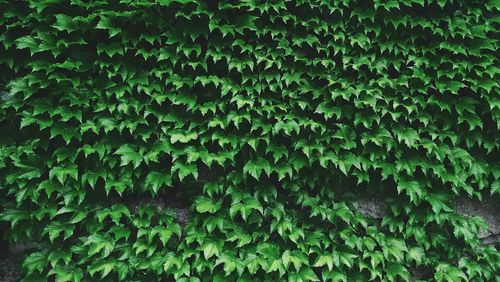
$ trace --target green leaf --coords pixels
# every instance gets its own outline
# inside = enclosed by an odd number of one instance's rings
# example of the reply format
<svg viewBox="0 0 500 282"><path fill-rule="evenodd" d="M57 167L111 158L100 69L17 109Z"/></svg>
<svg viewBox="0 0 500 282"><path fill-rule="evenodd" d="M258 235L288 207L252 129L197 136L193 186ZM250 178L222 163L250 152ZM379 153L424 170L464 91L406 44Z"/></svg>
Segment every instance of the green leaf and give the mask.
<svg viewBox="0 0 500 282"><path fill-rule="evenodd" d="M303 267L301 270L296 273L290 273L289 280L292 281L320 281L318 277L310 267Z"/></svg>
<svg viewBox="0 0 500 282"><path fill-rule="evenodd" d="M410 201L416 204L420 203L425 193L421 186L419 182L415 181L410 181L400 180L397 187L398 191L398 193L401 193L401 191L405 191L409 196L410 197Z"/></svg>
<svg viewBox="0 0 500 282"><path fill-rule="evenodd" d="M314 263L313 267L323 267L324 265L328 265L327 266L330 271L333 269L333 258L332 256L327 254L323 254L323 255L318 256L315 263Z"/></svg>
<svg viewBox="0 0 500 282"><path fill-rule="evenodd" d="M108 30L109 34L109 37L112 37L120 33L122 30L121 28L116 26L113 24L111 19L107 17L101 15L100 18L100 19L96 26L97 29L104 29Z"/></svg>
<svg viewBox="0 0 500 282"><path fill-rule="evenodd" d="M27 49L36 50L38 47L39 49L39 43L36 39L29 35L21 37L17 39L16 38L17 48L20 49ZM32 51L32 54L36 53Z"/></svg>
<svg viewBox="0 0 500 282"><path fill-rule="evenodd" d="M83 272L81 269L77 269L70 267L56 267L50 270L47 276L55 275L55 281L58 282L79 281L81 281L83 277Z"/></svg>
<svg viewBox="0 0 500 282"><path fill-rule="evenodd" d="M494 181L491 187L491 195L498 194L500 193L500 180L495 180L497 181Z"/></svg>
<svg viewBox="0 0 500 282"><path fill-rule="evenodd" d="M74 31L78 29L78 24L74 21L74 17L71 17L67 15L61 14L59 14L55 16L56 18L56 22L51 26L53 27L60 31L65 31L70 32Z"/></svg>
<svg viewBox="0 0 500 282"><path fill-rule="evenodd" d="M405 281L409 281L409 274L407 270L400 264L390 262L387 266L385 270L387 274L387 277L392 281L396 281L396 278L399 277Z"/></svg>
<svg viewBox="0 0 500 282"><path fill-rule="evenodd" d="M422 263L423 259L425 256L424 250L420 247L413 247L411 248L410 248L408 253L411 259L412 259L417 263L415 264L419 265Z"/></svg>
<svg viewBox="0 0 500 282"><path fill-rule="evenodd" d="M121 166L125 166L131 163L135 166L133 167L136 168L141 164L144 157L143 156L141 150L138 152L133 149L131 145L127 144L120 146L120 148L114 153L121 156Z"/></svg>
<svg viewBox="0 0 500 282"><path fill-rule="evenodd" d="M166 258L164 263L163 266L164 271L168 273L173 273L173 267L174 265L176 269L180 269L182 266L182 260L175 254L171 252L167 254L165 258Z"/></svg>
<svg viewBox="0 0 500 282"><path fill-rule="evenodd" d="M172 182L171 175L165 172L164 173L156 171L150 171L146 177L145 182L146 189L149 188L156 194L162 186L171 186Z"/></svg>
<svg viewBox="0 0 500 282"><path fill-rule="evenodd" d="M446 198L442 197L445 195L431 194L426 194L428 195L424 198L431 204L432 209L434 213L438 214L442 211L441 210L447 211L448 212L453 210L442 201Z"/></svg>
<svg viewBox="0 0 500 282"><path fill-rule="evenodd" d="M213 214L218 211L221 208L222 204L222 200L214 201L210 198L206 197L199 197L195 202L195 206L197 211L201 213L208 213L206 212Z"/></svg>
<svg viewBox="0 0 500 282"><path fill-rule="evenodd" d="M47 263L47 258L45 254L41 252L35 252L31 254L24 260L23 264L23 268L25 268L26 269L28 274L30 274L36 272L40 273L44 270Z"/></svg>
<svg viewBox="0 0 500 282"><path fill-rule="evenodd" d="M204 222L204 227L205 225L207 230L210 234L217 226L221 232L223 231L224 223L224 219L220 217L214 216L210 216L206 218Z"/></svg>
<svg viewBox="0 0 500 282"><path fill-rule="evenodd" d="M76 211L73 216L70 220L69 223L74 224L78 223L87 218L88 213L86 212L88 211Z"/></svg>
<svg viewBox="0 0 500 282"><path fill-rule="evenodd" d="M236 246L238 248L239 248L252 242L252 237L248 234L244 233L240 231L241 232L235 232L228 235L227 241L232 242L236 241L238 242Z"/></svg>
<svg viewBox="0 0 500 282"><path fill-rule="evenodd" d="M158 226L154 228L154 233L152 234L158 234L159 237L161 242L162 242L163 246L166 246L168 242L172 236L173 235L173 231L166 227L162 227Z"/></svg>
<svg viewBox="0 0 500 282"><path fill-rule="evenodd" d="M330 271L324 270L322 274L323 279L326 280L330 279L335 282L341 281L344 282L348 282L347 276L345 273L336 271Z"/></svg>
<svg viewBox="0 0 500 282"><path fill-rule="evenodd" d="M286 272L286 270L283 265L282 260L278 259L275 259L270 265L268 269L267 268L266 273L270 273L273 272L278 271L279 275L279 277L282 277Z"/></svg>
<svg viewBox="0 0 500 282"><path fill-rule="evenodd" d="M88 251L88 255L91 256L100 253L102 254L102 257L106 257L110 255L113 250L115 246L115 241L108 235L94 234L89 236L86 240L85 245L90 245L90 247Z"/></svg>
<svg viewBox="0 0 500 282"><path fill-rule="evenodd" d="M205 260L206 259L208 259L215 255L215 256L219 256L220 251L219 247L215 242L207 241L201 246Z"/></svg>
<svg viewBox="0 0 500 282"><path fill-rule="evenodd" d="M384 255L387 259L390 255L391 256L395 258L397 262L402 262L404 258L404 253L407 252L407 248L405 242L402 240L392 238L387 240L387 246L383 248Z"/></svg>
<svg viewBox="0 0 500 282"><path fill-rule="evenodd" d="M180 133L175 133L170 137L170 141L173 145L174 144L178 142L183 143L187 143L191 141L191 140L195 140L198 138L198 134L196 133L188 133L184 134Z"/></svg>
<svg viewBox="0 0 500 282"><path fill-rule="evenodd" d="M436 267L436 271L434 275L435 280L438 282L444 281L448 282L455 281L468 281L468 279L464 272L458 268L449 264L445 263L441 263Z"/></svg>
<svg viewBox="0 0 500 282"><path fill-rule="evenodd" d="M51 126L50 131L50 133L51 139L60 135L66 143L67 145L70 144L71 140L74 139L80 140L80 136L78 133L73 127L69 126L64 123L55 123Z"/></svg>
<svg viewBox="0 0 500 282"><path fill-rule="evenodd" d="M63 238L65 239L69 238L73 233L76 225L64 224L58 221L54 221L47 224L43 230L43 234L49 234L49 239L52 243L60 234L64 234Z"/></svg>
<svg viewBox="0 0 500 282"><path fill-rule="evenodd" d="M220 264L223 264L223 269L226 277L232 273L236 270L241 277L242 272L243 273L245 266L242 261L237 258L231 253L226 251L219 257L217 259L215 263L215 267L216 266Z"/></svg>
<svg viewBox="0 0 500 282"><path fill-rule="evenodd" d="M260 158L254 161L252 160L247 162L243 168L243 172L249 174L256 179L259 180L261 172L263 171L269 176L271 172L270 164L269 163L266 159Z"/></svg>
<svg viewBox="0 0 500 282"><path fill-rule="evenodd" d="M261 262L263 259L253 253L247 255L245 260L244 263L244 264L247 268L249 273L253 275L261 268Z"/></svg>
<svg viewBox="0 0 500 282"><path fill-rule="evenodd" d="M420 142L420 138L418 133L415 129L411 128L404 127L397 127L393 129L393 130L399 142L403 142L409 147L414 147L419 140Z"/></svg>
<svg viewBox="0 0 500 282"><path fill-rule="evenodd" d="M65 180L66 180L68 176L76 180L78 179L78 168L75 164L71 164L63 167L62 166L58 166L51 169L49 173L49 177L51 180L55 176L57 179L61 184L65 184Z"/></svg>
<svg viewBox="0 0 500 282"><path fill-rule="evenodd" d="M107 276L114 268L116 264L116 260L115 259L111 257L112 258L102 259L98 260L94 262L88 267L88 271L91 276L92 278L96 272L101 272L101 278L103 278Z"/></svg>
<svg viewBox="0 0 500 282"><path fill-rule="evenodd" d="M196 165L197 164L184 164L178 160L176 161L175 161L172 167L172 173L178 172L179 180L181 181L186 177L191 174L196 180L198 177L198 169Z"/></svg>

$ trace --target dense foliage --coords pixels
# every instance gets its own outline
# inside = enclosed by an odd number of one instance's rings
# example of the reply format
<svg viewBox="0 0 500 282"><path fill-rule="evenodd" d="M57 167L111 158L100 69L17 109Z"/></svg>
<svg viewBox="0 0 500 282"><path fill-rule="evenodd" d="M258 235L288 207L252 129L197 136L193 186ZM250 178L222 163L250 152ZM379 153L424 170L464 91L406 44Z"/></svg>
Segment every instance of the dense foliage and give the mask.
<svg viewBox="0 0 500 282"><path fill-rule="evenodd" d="M353 281L382 280L491 281L499 280L500 256L497 247L481 245L477 233L487 226L482 218L458 215L451 202L458 197L497 197L500 192L500 114L498 41L500 26L499 1L412 0L408 1L260 1L116 0L90 1L74 0L22 1L0 0L0 88L1 92L0 215L10 241L30 241L33 246L23 265L24 281L166 281L237 281ZM361 214L358 200L367 197L382 198L388 207L382 219ZM190 208L189 218L179 216L184 204Z"/></svg>

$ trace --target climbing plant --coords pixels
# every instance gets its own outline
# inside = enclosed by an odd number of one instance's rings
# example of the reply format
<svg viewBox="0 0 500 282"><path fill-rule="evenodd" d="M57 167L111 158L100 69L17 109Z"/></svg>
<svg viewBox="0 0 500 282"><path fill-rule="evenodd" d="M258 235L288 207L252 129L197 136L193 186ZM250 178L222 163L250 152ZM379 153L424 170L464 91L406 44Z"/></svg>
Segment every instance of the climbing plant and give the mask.
<svg viewBox="0 0 500 282"><path fill-rule="evenodd" d="M0 0L0 133L0 219L11 242L30 242L30 248L22 266L23 281L404 281L416 280L455 281L499 281L500 256L496 246L481 244L477 234L489 226L480 217L464 217L451 204L458 196L479 200L499 197L500 183L499 9L498 1L413 0L409 1L306 1L256 0L234 1L141 0L79 1L75 0L21 1ZM379 198L385 206L382 219L361 212L360 198Z"/></svg>

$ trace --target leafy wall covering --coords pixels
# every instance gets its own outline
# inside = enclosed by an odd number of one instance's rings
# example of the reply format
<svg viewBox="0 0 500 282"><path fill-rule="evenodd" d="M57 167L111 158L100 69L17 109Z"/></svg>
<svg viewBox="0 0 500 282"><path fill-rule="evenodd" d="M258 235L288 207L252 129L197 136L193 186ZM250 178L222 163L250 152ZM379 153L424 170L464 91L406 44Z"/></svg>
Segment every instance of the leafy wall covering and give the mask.
<svg viewBox="0 0 500 282"><path fill-rule="evenodd" d="M414 0L410 1L264 1L78 0L22 1L0 0L0 133L0 218L10 241L30 241L33 245L22 266L24 281L369 281L408 281L414 279L442 281L500 281L500 254L494 245L481 245L477 233L489 227L480 217L464 217L453 210L452 201L458 197L498 199L500 191L500 113L498 40L500 27L499 1ZM379 196L388 206L381 220L360 213L358 198ZM190 215L178 216L187 205ZM425 268L425 276L415 274Z"/></svg>

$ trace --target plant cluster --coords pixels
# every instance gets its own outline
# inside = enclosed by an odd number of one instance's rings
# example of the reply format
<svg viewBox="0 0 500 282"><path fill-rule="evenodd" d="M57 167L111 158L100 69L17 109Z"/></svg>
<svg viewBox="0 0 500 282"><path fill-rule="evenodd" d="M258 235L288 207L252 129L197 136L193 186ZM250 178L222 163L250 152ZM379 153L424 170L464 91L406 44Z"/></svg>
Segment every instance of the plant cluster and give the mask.
<svg viewBox="0 0 500 282"><path fill-rule="evenodd" d="M275 281L408 281L412 279L443 281L494 281L500 279L500 254L494 245L481 245L477 234L488 226L480 217L464 217L455 211L451 202L459 196L482 200L500 194L500 114L498 41L500 26L499 1L417 0L398 1L338 0L334 1L272 0L219 1L161 0L76 0L20 1L0 0L0 131L0 217L11 241L30 241L33 245L23 264L23 281ZM388 209L380 220L359 212L359 199L379 196ZM191 208L188 221L177 215L183 202Z"/></svg>

